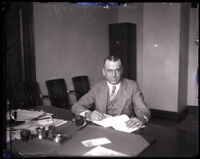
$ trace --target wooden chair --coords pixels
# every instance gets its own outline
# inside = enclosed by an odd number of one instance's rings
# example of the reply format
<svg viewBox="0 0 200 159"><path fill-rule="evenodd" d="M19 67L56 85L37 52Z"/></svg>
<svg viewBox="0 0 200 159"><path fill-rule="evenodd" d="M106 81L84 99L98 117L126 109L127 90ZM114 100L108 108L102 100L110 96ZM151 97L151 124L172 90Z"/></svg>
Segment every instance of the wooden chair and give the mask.
<svg viewBox="0 0 200 159"><path fill-rule="evenodd" d="M65 80L63 79L51 79L53 80L48 80L45 82L47 87L48 93L52 107L53 106L64 108L71 109L71 107L69 103L68 91L66 85Z"/></svg>
<svg viewBox="0 0 200 159"><path fill-rule="evenodd" d="M9 99L10 101L10 105L11 109L19 109L17 108L24 109L30 109L35 107L36 106L41 105L43 104L42 100L42 96L40 90L38 82L23 82L21 83L15 83L11 85L10 90L10 95Z"/></svg>
<svg viewBox="0 0 200 159"><path fill-rule="evenodd" d="M88 76L74 76L76 77L72 77L72 81L74 86L75 96L76 94L76 99L77 101L85 94L90 90L90 85L89 81ZM95 106L93 102L90 106L90 109L88 109L92 111L95 110Z"/></svg>
<svg viewBox="0 0 200 159"><path fill-rule="evenodd" d="M76 100L79 100L83 95L89 91L90 87L88 76L74 76L76 77L72 77L72 81L73 83L76 96Z"/></svg>

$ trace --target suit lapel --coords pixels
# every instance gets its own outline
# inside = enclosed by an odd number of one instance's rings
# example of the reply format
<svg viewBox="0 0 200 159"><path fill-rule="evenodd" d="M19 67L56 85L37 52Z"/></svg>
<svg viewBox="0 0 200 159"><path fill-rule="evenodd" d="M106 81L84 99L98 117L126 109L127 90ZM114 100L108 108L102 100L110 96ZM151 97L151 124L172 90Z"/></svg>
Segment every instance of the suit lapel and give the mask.
<svg viewBox="0 0 200 159"><path fill-rule="evenodd" d="M107 106L108 94L109 91L106 81L104 81L101 88L103 90L99 92L101 92L99 98L101 102L101 104L99 109L100 109L102 113L106 113Z"/></svg>
<svg viewBox="0 0 200 159"><path fill-rule="evenodd" d="M121 114L122 111L125 105L126 101L127 93L126 88L127 90L127 85L125 80L123 78L121 84L118 94L117 92L117 94L116 99L117 97L116 105L118 106L117 113L117 114Z"/></svg>

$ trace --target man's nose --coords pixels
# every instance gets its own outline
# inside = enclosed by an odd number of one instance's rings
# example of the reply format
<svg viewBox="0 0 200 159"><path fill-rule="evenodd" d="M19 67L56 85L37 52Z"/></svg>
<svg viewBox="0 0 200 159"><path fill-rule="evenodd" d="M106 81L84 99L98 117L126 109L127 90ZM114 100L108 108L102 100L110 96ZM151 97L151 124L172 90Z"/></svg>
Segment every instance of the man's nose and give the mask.
<svg viewBox="0 0 200 159"><path fill-rule="evenodd" d="M112 72L112 76L115 77L116 75L116 71L114 69Z"/></svg>

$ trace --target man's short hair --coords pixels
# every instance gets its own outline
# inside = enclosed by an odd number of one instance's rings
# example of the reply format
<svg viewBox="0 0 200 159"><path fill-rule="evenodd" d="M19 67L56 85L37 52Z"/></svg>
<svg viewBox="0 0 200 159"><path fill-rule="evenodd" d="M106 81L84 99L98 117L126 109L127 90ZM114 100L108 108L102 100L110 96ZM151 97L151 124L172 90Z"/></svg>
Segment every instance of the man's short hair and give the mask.
<svg viewBox="0 0 200 159"><path fill-rule="evenodd" d="M119 56L114 55L113 55L106 57L104 60L104 65L106 61L107 60L116 62L115 61L121 60L120 61L122 60L118 57Z"/></svg>

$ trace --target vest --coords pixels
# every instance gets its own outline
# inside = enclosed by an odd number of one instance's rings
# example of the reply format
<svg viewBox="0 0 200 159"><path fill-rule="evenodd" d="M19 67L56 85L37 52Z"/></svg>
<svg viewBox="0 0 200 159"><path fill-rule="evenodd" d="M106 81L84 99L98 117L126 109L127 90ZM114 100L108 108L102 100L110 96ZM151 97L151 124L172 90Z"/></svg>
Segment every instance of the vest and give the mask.
<svg viewBox="0 0 200 159"><path fill-rule="evenodd" d="M121 89L122 88L120 88L115 97L112 101L110 101L109 96L109 91L107 94L107 107L106 111L107 109L106 113L109 115L115 116L120 114L117 114L118 106L117 104L116 106L116 104L118 100L119 93Z"/></svg>

